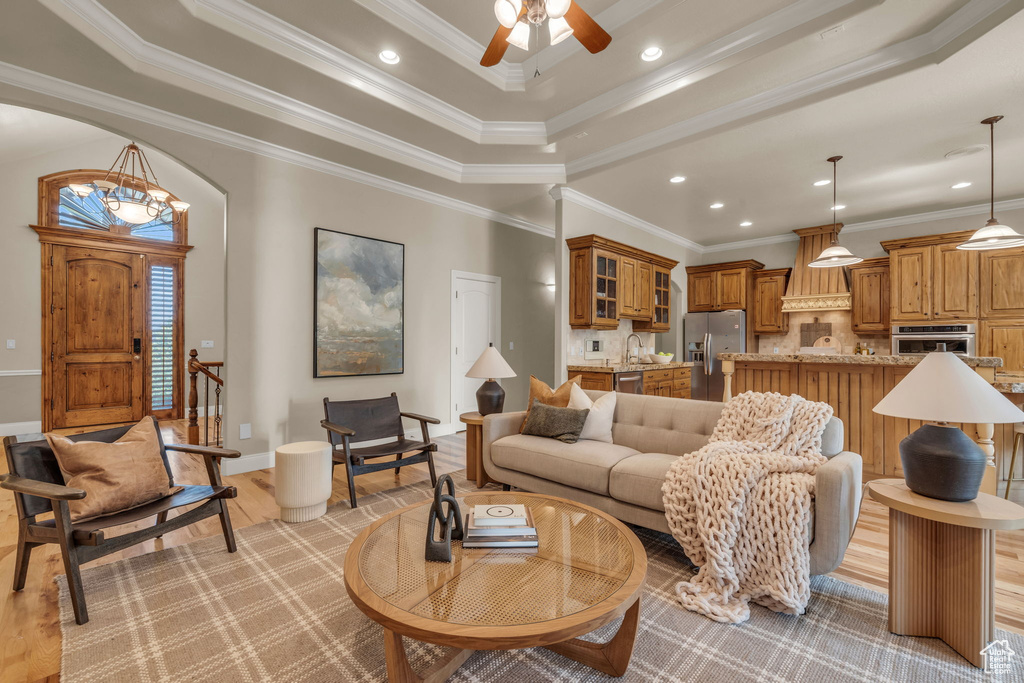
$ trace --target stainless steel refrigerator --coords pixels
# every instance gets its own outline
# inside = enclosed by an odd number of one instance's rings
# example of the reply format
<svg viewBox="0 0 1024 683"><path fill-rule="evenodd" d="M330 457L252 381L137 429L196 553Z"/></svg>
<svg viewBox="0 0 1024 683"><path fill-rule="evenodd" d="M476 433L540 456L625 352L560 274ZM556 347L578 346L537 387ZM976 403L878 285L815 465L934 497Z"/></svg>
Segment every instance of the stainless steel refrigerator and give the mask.
<svg viewBox="0 0 1024 683"><path fill-rule="evenodd" d="M685 319L685 334L686 360L696 364L692 369L691 399L721 401L724 393L724 376L717 353L742 353L746 351L745 311L739 310L729 310L720 312L702 313L687 313Z"/></svg>

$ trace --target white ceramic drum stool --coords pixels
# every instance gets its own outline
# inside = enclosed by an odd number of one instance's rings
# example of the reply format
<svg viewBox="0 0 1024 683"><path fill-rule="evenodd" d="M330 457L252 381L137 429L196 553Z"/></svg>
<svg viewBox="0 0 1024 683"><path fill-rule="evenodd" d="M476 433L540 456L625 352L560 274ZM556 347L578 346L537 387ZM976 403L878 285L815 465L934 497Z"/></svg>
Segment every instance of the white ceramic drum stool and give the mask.
<svg viewBox="0 0 1024 683"><path fill-rule="evenodd" d="M286 522L304 522L318 518L326 512L327 502L331 495L333 471L330 443L325 442L307 441L283 445L275 451L275 499L281 509L280 518Z"/></svg>

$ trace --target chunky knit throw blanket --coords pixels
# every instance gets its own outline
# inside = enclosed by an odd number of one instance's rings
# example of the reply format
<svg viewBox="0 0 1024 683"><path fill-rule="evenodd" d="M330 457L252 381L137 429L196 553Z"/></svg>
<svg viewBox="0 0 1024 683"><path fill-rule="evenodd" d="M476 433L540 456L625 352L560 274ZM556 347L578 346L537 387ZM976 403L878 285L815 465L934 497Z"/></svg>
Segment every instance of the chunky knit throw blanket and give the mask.
<svg viewBox="0 0 1024 683"><path fill-rule="evenodd" d="M670 469L662 488L668 526L690 559L700 568L695 577L676 585L677 598L685 608L721 622L739 623L748 619L750 600L779 612L802 614L810 597L809 524L814 497L815 472L826 460L821 454L822 435L833 410L826 404L774 393L745 392L728 402L707 446L678 458Z"/></svg>

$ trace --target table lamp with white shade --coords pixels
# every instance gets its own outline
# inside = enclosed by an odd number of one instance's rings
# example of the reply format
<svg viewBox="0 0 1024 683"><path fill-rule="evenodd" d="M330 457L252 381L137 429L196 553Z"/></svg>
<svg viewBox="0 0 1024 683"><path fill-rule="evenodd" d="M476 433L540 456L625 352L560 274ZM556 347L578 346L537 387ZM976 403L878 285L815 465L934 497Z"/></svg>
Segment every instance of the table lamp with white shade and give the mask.
<svg viewBox="0 0 1024 683"><path fill-rule="evenodd" d="M484 351L466 374L467 378L480 378L486 380L476 392L479 414L484 415L502 412L505 396L505 391L495 379L516 377L516 374L491 343Z"/></svg>
<svg viewBox="0 0 1024 683"><path fill-rule="evenodd" d="M925 421L924 425L901 441L899 448L906 485L916 493L933 498L952 501L969 501L976 498L987 466L987 456L975 442L951 423L997 424L1024 421L1024 413L952 352L937 351L930 353L873 408L874 412L887 416Z"/></svg>

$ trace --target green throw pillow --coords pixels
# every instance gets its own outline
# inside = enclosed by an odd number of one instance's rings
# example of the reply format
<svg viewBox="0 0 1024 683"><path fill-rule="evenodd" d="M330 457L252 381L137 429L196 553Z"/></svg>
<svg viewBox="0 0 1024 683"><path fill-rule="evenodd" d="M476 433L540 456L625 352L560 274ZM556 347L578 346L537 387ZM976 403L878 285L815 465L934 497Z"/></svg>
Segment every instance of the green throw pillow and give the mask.
<svg viewBox="0 0 1024 683"><path fill-rule="evenodd" d="M590 410L555 407L544 404L535 399L527 418L522 433L526 435L532 435L556 439L566 443L577 443Z"/></svg>

